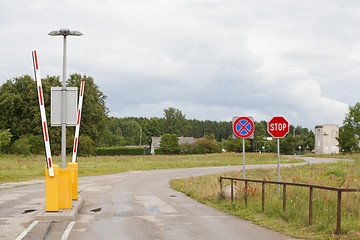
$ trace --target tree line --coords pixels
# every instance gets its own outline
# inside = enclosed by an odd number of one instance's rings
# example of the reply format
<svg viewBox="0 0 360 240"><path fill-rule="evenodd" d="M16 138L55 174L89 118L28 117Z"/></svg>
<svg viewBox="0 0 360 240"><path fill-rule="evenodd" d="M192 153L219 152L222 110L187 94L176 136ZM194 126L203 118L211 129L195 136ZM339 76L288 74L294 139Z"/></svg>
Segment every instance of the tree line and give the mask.
<svg viewBox="0 0 360 240"><path fill-rule="evenodd" d="M103 147L137 145L149 145L152 137L158 137L168 134L187 137L202 138L216 142L221 149L238 152L242 151L242 140L232 138L232 121L218 121L187 119L181 110L171 107L164 109L163 117L146 118L142 117L131 117L121 118L109 116L109 111L105 104L106 96L95 83L93 77L73 73L67 81L67 86L80 88L81 81L85 81L85 89L80 134L79 155L94 154L96 147ZM43 153L44 147L36 86L36 82L28 75L7 80L0 88L0 151L6 153L34 154ZM281 142L281 153L294 154L300 145L302 150L312 151L314 147L314 132L303 127L290 125L288 135ZM246 140L246 151L255 151L276 152L276 141L268 141L267 121L255 121L254 139ZM62 85L58 76L48 76L42 80L47 121L50 126L50 88ZM49 127L50 142L53 154L60 154L61 127ZM67 152L72 150L73 139L75 127L67 127ZM210 145L204 141L204 145Z"/></svg>
<svg viewBox="0 0 360 240"><path fill-rule="evenodd" d="M207 120L203 121L194 119L190 120L186 119L181 110L171 107L167 109L164 109L164 117L160 118L137 118L133 117L127 118L120 118L110 117L106 136L102 142L103 146L107 146L120 145L118 146L130 145L151 144L151 137L159 137L165 134L173 134L177 136L211 139L221 144L224 149L229 151L242 152L242 140L238 139L233 139L232 134L232 121L213 121ZM315 137L314 132L303 127L290 125L289 130L289 134L283 139L281 139L281 152L287 154L293 154L298 151L300 146L301 150L310 152L314 149ZM277 152L276 140L268 140L270 136L267 131L267 121L254 121L255 126L254 139L250 139L246 140L246 151Z"/></svg>

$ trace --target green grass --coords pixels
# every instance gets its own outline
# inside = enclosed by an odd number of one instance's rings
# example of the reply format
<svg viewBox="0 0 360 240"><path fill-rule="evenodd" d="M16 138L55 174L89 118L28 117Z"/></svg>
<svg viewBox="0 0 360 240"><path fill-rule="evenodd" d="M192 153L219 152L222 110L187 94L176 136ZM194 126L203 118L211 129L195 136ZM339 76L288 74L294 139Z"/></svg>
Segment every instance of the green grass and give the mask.
<svg viewBox="0 0 360 240"><path fill-rule="evenodd" d="M110 157L106 156L90 157L78 157L79 169L79 177L84 176L103 175L129 171L152 170L159 169L182 168L203 167L237 165L242 165L242 154L232 153L224 153L220 154L196 155L177 155L169 156L165 155L151 156L118 156ZM24 181L44 178L45 162L45 156L32 156L0 155L0 183ZM277 160L277 154L271 154L246 153L246 164L274 164ZM281 162L286 163L301 162L301 160L293 159L289 159L285 157L281 157ZM54 163L60 165L60 157L56 156L53 159ZM70 156L67 160L70 161Z"/></svg>
<svg viewBox="0 0 360 240"><path fill-rule="evenodd" d="M338 236L334 234L336 230L336 216L337 192L332 192L315 189L313 203L313 225L308 225L309 189L291 186L287 186L287 211L283 214L282 207L282 192L280 198L278 195L277 185L266 185L265 196L265 211L262 213L261 198L261 184L251 183L248 188L248 205L246 206L243 199L244 187L244 183L236 182L236 187L241 191L234 202L224 200L219 197L219 176L225 176L242 178L242 171L184 179L171 180L171 184L173 188L186 194L194 198L203 203L207 204L227 213L252 221L262 226L282 232L288 235L300 238L315 239L360 239L359 211L360 199L360 193L343 193L342 198L342 224L341 226L342 234ZM359 162L341 162L333 164L306 165L304 166L285 168L281 168L281 181L313 184L346 188L360 188L360 166ZM255 169L253 170L247 170L247 178L252 179L256 179L277 180L277 174L275 169ZM229 185L231 181L226 181L224 185Z"/></svg>

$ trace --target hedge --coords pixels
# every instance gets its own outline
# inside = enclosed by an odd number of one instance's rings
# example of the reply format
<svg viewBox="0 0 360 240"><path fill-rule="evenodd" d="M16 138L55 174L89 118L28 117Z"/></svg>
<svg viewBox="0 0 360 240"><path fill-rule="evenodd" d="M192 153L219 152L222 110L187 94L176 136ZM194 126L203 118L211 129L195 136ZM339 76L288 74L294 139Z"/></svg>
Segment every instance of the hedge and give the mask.
<svg viewBox="0 0 360 240"><path fill-rule="evenodd" d="M163 152L161 148L159 147L160 148L156 148L154 151L155 156L156 155L160 155L164 153Z"/></svg>
<svg viewBox="0 0 360 240"><path fill-rule="evenodd" d="M95 153L99 156L108 156L127 155L145 155L145 151L144 148L140 147L105 147L101 148L96 148Z"/></svg>

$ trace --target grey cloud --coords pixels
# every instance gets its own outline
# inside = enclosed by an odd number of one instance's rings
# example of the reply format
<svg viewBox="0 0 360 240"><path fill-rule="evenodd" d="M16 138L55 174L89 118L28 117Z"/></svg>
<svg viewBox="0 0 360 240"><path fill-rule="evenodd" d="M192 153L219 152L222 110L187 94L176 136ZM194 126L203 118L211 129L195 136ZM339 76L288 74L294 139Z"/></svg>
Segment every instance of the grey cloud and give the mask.
<svg viewBox="0 0 360 240"><path fill-rule="evenodd" d="M312 128L314 124L329 123L341 123L348 105L352 105L357 101L360 51L358 28L360 3L356 1L294 1L278 0L270 2L265 0L247 1L156 0L152 1L132 0L53 1L33 0L30 5L24 1L15 1L0 5L1 30L8 32L0 40L0 49L3 53L0 58L0 84L9 78L25 74L32 75L31 50L39 50L42 77L61 74L62 60L62 39L46 36L49 31L64 27L82 31L84 35L79 38L68 38L68 73L76 72L93 76L101 91L108 96L107 103L111 114L118 117L129 116L162 116L163 109L172 106L179 108L190 118L217 120L231 119L234 115L254 115L256 120L269 120L274 114L287 116L290 123Z"/></svg>

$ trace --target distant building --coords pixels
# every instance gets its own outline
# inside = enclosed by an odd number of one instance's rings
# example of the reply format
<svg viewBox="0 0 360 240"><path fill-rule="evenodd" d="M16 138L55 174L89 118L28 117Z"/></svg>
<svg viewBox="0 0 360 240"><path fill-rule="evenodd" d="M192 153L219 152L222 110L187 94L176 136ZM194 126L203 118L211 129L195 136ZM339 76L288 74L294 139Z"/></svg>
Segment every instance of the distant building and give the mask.
<svg viewBox="0 0 360 240"><path fill-rule="evenodd" d="M154 155L155 153L155 149L160 147L160 145L161 137L151 137L151 155ZM195 141L193 137L178 137L179 143L179 145L186 143L191 144L193 144Z"/></svg>
<svg viewBox="0 0 360 240"><path fill-rule="evenodd" d="M325 125L320 125L315 127L315 154L335 154L339 153L339 144L337 139L339 136L339 126L336 124L323 124Z"/></svg>

